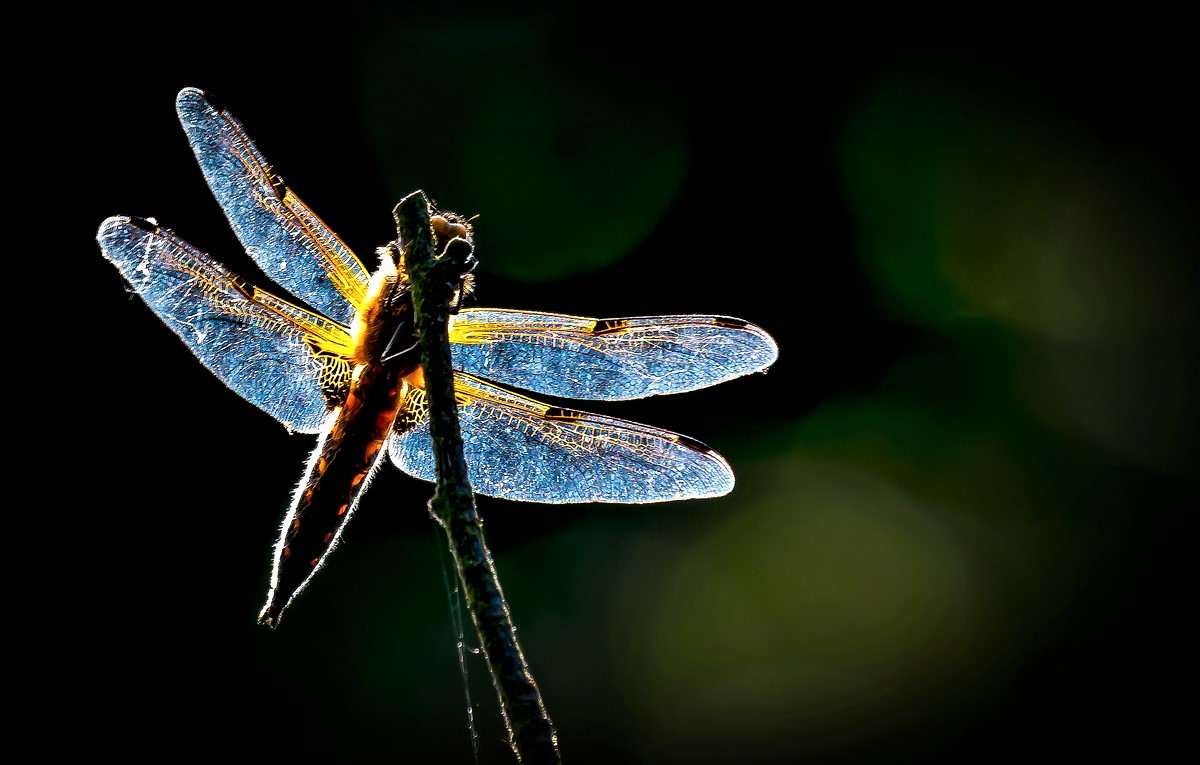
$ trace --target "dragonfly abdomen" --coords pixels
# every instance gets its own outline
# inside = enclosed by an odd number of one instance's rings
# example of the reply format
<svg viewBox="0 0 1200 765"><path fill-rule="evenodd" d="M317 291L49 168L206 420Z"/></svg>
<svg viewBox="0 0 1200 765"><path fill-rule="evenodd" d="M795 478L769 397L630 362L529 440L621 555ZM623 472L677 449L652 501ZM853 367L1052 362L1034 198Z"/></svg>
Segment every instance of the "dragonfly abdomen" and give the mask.
<svg viewBox="0 0 1200 765"><path fill-rule="evenodd" d="M366 489L383 453L385 440L406 398L403 376L412 369L392 368L377 363L363 366L352 383L344 405L331 413L295 494L276 548L271 590L258 620L274 628L288 603L305 585L335 546L346 524Z"/></svg>

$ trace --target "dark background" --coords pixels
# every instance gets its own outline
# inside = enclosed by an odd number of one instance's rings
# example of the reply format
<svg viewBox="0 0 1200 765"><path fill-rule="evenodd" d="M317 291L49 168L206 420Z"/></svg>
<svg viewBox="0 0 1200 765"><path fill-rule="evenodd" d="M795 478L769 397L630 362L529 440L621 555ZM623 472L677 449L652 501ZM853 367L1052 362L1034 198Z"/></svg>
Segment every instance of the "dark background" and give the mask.
<svg viewBox="0 0 1200 765"><path fill-rule="evenodd" d="M752 9L665 14L639 9L484 11L469 5L344 5L311 16L296 7L197 8L178 17L116 8L31 30L42 52L13 70L21 82L8 107L26 142L9 144L50 188L20 209L53 213L28 256L68 265L35 267L64 309L35 315L68 321L44 377L73 381L38 464L57 462L43 526L23 543L47 564L25 570L43 609L27 615L52 653L30 691L29 718L60 731L41 746L166 760L231 753L294 760L472 762L438 534L423 508L431 487L389 468L377 479L338 551L273 632L257 625L277 528L311 445L223 388L120 282L93 239L109 214L149 215L239 271L256 278L198 172L172 108L178 89L197 85L228 105L290 185L364 259L393 236L391 206L415 188L475 220L480 304L601 316L718 312L757 322L777 338L781 357L768 374L673 398L592 408L692 435L724 453L739 479L728 498L657 506L534 506L478 501L521 638L569 762L988 762L1036 756L1158 758L1185 741L1193 663L1185 623L1196 500L1197 308L1194 70L1178 20L926 19L802 13L794 21ZM482 762L510 762L484 666L467 660Z"/></svg>

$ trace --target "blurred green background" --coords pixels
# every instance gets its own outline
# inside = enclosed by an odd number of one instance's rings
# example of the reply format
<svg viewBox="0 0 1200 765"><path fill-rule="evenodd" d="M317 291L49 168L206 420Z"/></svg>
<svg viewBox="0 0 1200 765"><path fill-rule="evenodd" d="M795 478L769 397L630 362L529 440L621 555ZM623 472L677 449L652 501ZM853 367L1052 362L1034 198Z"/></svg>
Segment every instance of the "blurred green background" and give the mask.
<svg viewBox="0 0 1200 765"><path fill-rule="evenodd" d="M1180 23L1130 20L1091 30L1052 19L962 25L817 12L790 23L759 10L628 9L348 3L311 15L295 6L205 9L174 21L109 7L54 43L80 61L47 87L46 123L63 128L52 152L57 226L67 225L68 292L88 411L70 415L88 448L78 481L67 478L54 576L69 578L72 646L40 708L95 749L155 761L230 755L327 762L473 762L438 533L424 510L430 488L388 467L376 481L338 550L274 632L256 625L277 528L311 446L229 392L121 284L93 241L99 221L112 214L151 216L243 273L256 276L204 185L173 112L180 87L201 86L228 106L295 191L366 260L394 235L390 211L400 196L421 187L442 206L476 218L478 305L608 316L713 312L752 320L776 336L781 357L770 372L683 396L590 408L695 436L728 457L739 483L727 498L653 506L538 506L478 501L516 623L568 763L982 762L1106 755L1154 761L1185 740L1192 659L1185 621L1197 488L1198 346L1194 68ZM466 664L482 763L510 762L485 667L473 656Z"/></svg>

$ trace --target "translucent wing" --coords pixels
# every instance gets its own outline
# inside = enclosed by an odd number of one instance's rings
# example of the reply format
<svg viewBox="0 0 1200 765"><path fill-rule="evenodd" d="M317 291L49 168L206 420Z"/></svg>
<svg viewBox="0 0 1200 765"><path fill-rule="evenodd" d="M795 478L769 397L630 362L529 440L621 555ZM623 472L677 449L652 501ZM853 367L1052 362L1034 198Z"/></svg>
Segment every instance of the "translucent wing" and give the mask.
<svg viewBox="0 0 1200 765"><path fill-rule="evenodd" d="M346 328L256 288L168 230L138 218L119 216L105 220L96 236L104 256L116 266L130 286L212 372L237 393L292 430L302 432L317 432L326 413L326 400L322 391L350 373L344 354L349 353L349 337Z"/></svg>
<svg viewBox="0 0 1200 765"><path fill-rule="evenodd" d="M731 317L696 315L656 316L610 319L598 319L534 312L486 308L466 309L452 317L450 336L455 368L505 384L543 394L577 399L614 400L683 392L711 386L747 374L764 370L777 359L778 349L772 338L759 327Z"/></svg>
<svg viewBox="0 0 1200 765"><path fill-rule="evenodd" d="M201 90L185 87L176 98L177 113L206 180L242 245L263 271L281 288L337 322L349 325L355 309L364 302L368 275L356 255L284 184L234 117L210 101Z"/></svg>
<svg viewBox="0 0 1200 765"><path fill-rule="evenodd" d="M468 375L456 374L455 385L470 481L476 493L521 501L552 503L608 502L619 503L646 503L720 496L729 492L735 483L731 469L720 455L699 442L679 434L628 421L549 405L509 392ZM394 464L411 475L432 482L436 477L424 391L413 389L406 403L410 427L398 429L388 439L389 454Z"/></svg>

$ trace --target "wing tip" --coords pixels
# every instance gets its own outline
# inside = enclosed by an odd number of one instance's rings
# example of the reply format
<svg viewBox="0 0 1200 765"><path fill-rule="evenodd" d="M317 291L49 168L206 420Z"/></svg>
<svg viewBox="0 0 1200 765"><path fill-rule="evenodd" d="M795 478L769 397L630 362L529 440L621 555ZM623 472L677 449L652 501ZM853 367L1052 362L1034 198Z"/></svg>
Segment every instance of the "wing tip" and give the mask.
<svg viewBox="0 0 1200 765"><path fill-rule="evenodd" d="M681 500L718 498L730 494L735 486L735 478L732 468L724 457L718 452L697 439L677 433L675 439L682 446L702 455L707 461L708 470L701 480L697 481L690 491L684 492L678 496L667 498Z"/></svg>
<svg viewBox="0 0 1200 765"><path fill-rule="evenodd" d="M100 225L97 232L97 241L102 245L120 236L123 231L132 228L138 229L144 232L155 233L160 229L155 220L125 215L117 215L106 218Z"/></svg>
<svg viewBox="0 0 1200 765"><path fill-rule="evenodd" d="M753 367L748 371L753 372L763 371L777 360L779 355L778 343L772 335L760 326L749 321L731 316L712 316L712 320L719 325L753 337L757 342L752 344L750 350L753 354L754 362Z"/></svg>
<svg viewBox="0 0 1200 765"><path fill-rule="evenodd" d="M185 104L199 101L203 101L207 102L208 98L207 94L201 88L190 86L186 86L179 90L176 97L176 104Z"/></svg>
<svg viewBox="0 0 1200 765"><path fill-rule="evenodd" d="M97 236L97 241L102 241L112 236L116 231L132 222L130 216L118 215L116 216L111 216L103 220L98 229Z"/></svg>
<svg viewBox="0 0 1200 765"><path fill-rule="evenodd" d="M181 121L186 122L187 117L192 116L223 112L223 107L205 91L199 88L189 86L181 89L177 94L175 100L176 111Z"/></svg>
<svg viewBox="0 0 1200 765"><path fill-rule="evenodd" d="M751 322L739 319L729 318L727 322L738 322L734 326L757 340L751 349L754 361L752 372L760 372L764 371L778 360L779 354L778 344L774 337L763 328Z"/></svg>

